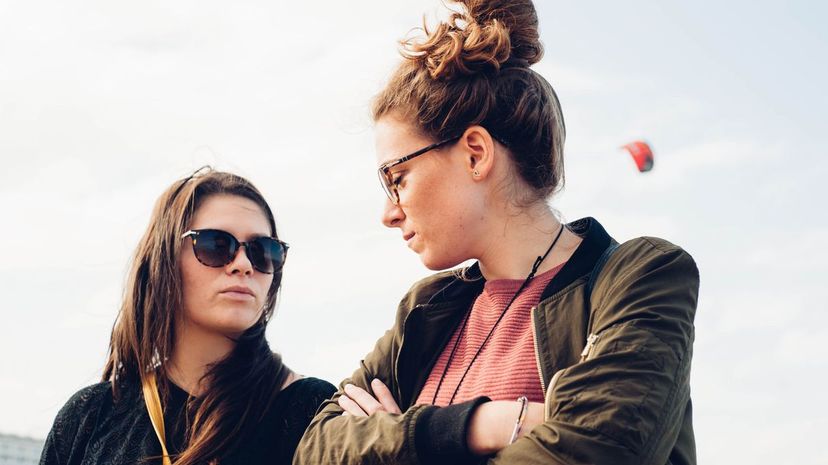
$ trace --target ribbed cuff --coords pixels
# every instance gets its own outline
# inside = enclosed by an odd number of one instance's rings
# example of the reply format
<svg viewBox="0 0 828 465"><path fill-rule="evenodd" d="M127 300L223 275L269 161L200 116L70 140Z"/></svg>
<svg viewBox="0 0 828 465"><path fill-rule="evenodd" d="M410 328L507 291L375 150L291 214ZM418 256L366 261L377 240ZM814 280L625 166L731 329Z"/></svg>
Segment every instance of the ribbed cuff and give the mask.
<svg viewBox="0 0 828 465"><path fill-rule="evenodd" d="M467 436L470 419L475 409L483 403L490 401L488 397L482 396L469 401L445 407L425 407L423 412L418 417L415 426L415 445L420 462L426 464L470 464L475 463L480 459L469 451L467 441Z"/></svg>

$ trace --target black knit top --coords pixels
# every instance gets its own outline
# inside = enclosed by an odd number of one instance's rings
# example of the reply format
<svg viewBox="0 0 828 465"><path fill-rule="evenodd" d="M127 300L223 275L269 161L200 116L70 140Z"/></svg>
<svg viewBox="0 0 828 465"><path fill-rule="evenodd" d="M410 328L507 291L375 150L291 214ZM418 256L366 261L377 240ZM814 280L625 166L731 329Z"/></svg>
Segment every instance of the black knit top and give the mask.
<svg viewBox="0 0 828 465"><path fill-rule="evenodd" d="M40 461L40 465L81 465L161 464L161 448L147 413L140 386L125 386L120 392L119 401L114 403L110 382L103 382L85 388L73 395L60 411L47 438ZM302 378L290 384L274 399L263 419L249 439L221 461L221 465L247 464L290 464L296 446L319 405L334 394L336 387L325 381L314 378ZM164 409L168 452L172 455L184 450L187 403L190 395L170 382L170 393L168 402Z"/></svg>

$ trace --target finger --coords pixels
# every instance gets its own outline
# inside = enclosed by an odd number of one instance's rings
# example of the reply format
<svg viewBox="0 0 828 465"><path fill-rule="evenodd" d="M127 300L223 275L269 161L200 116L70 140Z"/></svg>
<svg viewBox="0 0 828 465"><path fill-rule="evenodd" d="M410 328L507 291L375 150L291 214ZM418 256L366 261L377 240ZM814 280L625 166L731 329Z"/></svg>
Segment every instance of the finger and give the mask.
<svg viewBox="0 0 828 465"><path fill-rule="evenodd" d="M383 406L370 394L360 387L351 384L345 385L345 391L347 395L352 401L356 402L363 411L369 415L373 414L374 412L384 410Z"/></svg>
<svg viewBox="0 0 828 465"><path fill-rule="evenodd" d="M377 399L387 412L397 414L401 413L397 403L391 392L383 382L378 379L374 379L371 383L372 389Z"/></svg>
<svg viewBox="0 0 828 465"><path fill-rule="evenodd" d="M338 399L338 403L340 407L344 409L346 414L363 417L367 416L366 412L361 409L359 405L346 395L341 395Z"/></svg>

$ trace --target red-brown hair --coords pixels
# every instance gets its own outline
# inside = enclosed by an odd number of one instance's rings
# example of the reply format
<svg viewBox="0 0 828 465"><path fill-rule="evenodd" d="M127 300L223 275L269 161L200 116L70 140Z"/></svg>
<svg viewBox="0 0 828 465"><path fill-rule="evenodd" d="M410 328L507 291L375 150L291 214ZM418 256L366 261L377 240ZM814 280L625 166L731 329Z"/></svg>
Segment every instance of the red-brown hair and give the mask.
<svg viewBox="0 0 828 465"><path fill-rule="evenodd" d="M425 38L402 40L403 60L385 87L375 98L372 113L375 121L389 114L397 114L414 123L426 135L438 141L462 134L471 125L481 125L507 146L518 173L533 191L537 199L545 198L562 188L564 180L563 161L565 127L558 98L550 84L530 67L543 56L543 48L539 40L537 13L531 0L453 0L458 9L432 31L424 24Z"/></svg>

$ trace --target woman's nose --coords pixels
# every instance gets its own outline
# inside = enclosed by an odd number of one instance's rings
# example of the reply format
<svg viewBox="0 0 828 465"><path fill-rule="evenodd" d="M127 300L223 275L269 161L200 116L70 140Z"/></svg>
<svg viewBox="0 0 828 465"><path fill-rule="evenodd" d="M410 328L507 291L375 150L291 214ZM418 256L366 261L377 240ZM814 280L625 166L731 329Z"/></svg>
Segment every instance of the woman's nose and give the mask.
<svg viewBox="0 0 828 465"><path fill-rule="evenodd" d="M381 217L381 221L386 227L393 228L399 226L399 223L406 217L402 209L399 205L395 205L390 199L386 199Z"/></svg>
<svg viewBox="0 0 828 465"><path fill-rule="evenodd" d="M249 275L253 273L254 269L250 260L247 254L247 245L241 245L237 250L234 258L226 267L226 271L230 274L239 273L245 275Z"/></svg>

